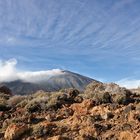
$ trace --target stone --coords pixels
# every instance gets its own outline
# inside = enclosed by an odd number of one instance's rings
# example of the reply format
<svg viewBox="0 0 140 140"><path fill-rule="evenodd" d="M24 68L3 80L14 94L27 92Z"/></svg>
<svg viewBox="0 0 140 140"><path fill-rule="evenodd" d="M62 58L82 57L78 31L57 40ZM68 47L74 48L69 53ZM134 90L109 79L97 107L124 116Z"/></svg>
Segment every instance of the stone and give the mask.
<svg viewBox="0 0 140 140"><path fill-rule="evenodd" d="M83 137L92 137L97 136L97 133L95 128L94 127L90 127L89 126L82 128L79 132L79 134Z"/></svg>
<svg viewBox="0 0 140 140"><path fill-rule="evenodd" d="M122 125L122 129L123 131L130 130L131 130L131 125L127 123L126 123Z"/></svg>
<svg viewBox="0 0 140 140"><path fill-rule="evenodd" d="M102 115L102 119L106 119L105 120L113 118L114 116L112 112L108 112Z"/></svg>
<svg viewBox="0 0 140 140"><path fill-rule="evenodd" d="M10 127L9 125L5 132L4 137L6 140L18 140L22 134L24 134L28 129L27 125L23 124L21 125L17 124L19 125L15 124L11 124Z"/></svg>
<svg viewBox="0 0 140 140"><path fill-rule="evenodd" d="M131 111L134 110L134 106L130 105L126 106L123 112L127 114Z"/></svg>
<svg viewBox="0 0 140 140"><path fill-rule="evenodd" d="M134 134L128 131L123 131L119 133L121 134L120 135L119 140L134 140Z"/></svg>
<svg viewBox="0 0 140 140"><path fill-rule="evenodd" d="M74 101L77 103L81 103L83 100L84 99L80 96L78 96L74 98Z"/></svg>
<svg viewBox="0 0 140 140"><path fill-rule="evenodd" d="M59 136L55 136L47 139L48 140L72 140L70 138L58 135Z"/></svg>
<svg viewBox="0 0 140 140"><path fill-rule="evenodd" d="M90 99L87 99L85 100L81 103L75 103L70 106L70 107L76 114L80 114L83 115L81 114L85 115L83 114L88 114L89 109L91 109L94 105L94 101Z"/></svg>
<svg viewBox="0 0 140 140"><path fill-rule="evenodd" d="M136 111L139 111L140 113L140 104L139 102L136 106Z"/></svg>
<svg viewBox="0 0 140 140"><path fill-rule="evenodd" d="M140 134L138 134L135 139L136 140L140 140Z"/></svg>

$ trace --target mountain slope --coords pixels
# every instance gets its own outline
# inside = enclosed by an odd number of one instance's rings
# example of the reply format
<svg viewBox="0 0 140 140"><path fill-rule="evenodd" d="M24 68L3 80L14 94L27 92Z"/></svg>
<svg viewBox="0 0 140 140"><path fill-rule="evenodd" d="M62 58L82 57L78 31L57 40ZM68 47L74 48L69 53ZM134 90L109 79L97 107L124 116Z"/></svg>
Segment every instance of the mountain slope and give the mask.
<svg viewBox="0 0 140 140"><path fill-rule="evenodd" d="M1 83L0 85L4 85L10 88L14 94L19 94L21 95L26 94L30 94L38 90L51 91L57 91L61 89L70 88L76 88L80 90L84 90L85 86L86 86L93 81L97 81L96 80L89 78L85 76L83 76L79 74L68 71L62 71L63 74L58 75L54 75L48 78L49 77L44 78L43 76L43 80L39 82L35 83L27 82L19 80L14 81L10 82Z"/></svg>

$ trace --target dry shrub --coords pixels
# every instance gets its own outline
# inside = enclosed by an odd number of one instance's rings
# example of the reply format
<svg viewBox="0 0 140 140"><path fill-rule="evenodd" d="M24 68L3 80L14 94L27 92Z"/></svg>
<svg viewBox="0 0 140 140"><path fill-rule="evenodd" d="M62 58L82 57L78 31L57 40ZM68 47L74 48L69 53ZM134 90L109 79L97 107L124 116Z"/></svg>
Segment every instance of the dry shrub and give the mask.
<svg viewBox="0 0 140 140"><path fill-rule="evenodd" d="M8 105L9 105L13 107L17 105L19 103L25 99L25 97L20 95L16 95L12 97L7 101Z"/></svg>
<svg viewBox="0 0 140 140"><path fill-rule="evenodd" d="M7 100L11 97L10 95L6 94L0 92L0 98L3 98Z"/></svg>
<svg viewBox="0 0 140 140"><path fill-rule="evenodd" d="M10 108L7 104L7 100L3 98L0 98L0 111L6 111L10 109Z"/></svg>
<svg viewBox="0 0 140 140"><path fill-rule="evenodd" d="M36 92L31 96L34 98L40 97L38 98L43 97L49 97L51 94L49 92L45 92L42 90L40 90Z"/></svg>
<svg viewBox="0 0 140 140"><path fill-rule="evenodd" d="M44 110L46 109L46 105L48 101L48 97L37 97L35 98L31 99L33 100L28 100L28 102L25 107L25 109L29 112L33 112L37 111Z"/></svg>
<svg viewBox="0 0 140 140"><path fill-rule="evenodd" d="M40 125L37 125L33 127L33 129L32 134L38 138L47 134L47 131L45 127Z"/></svg>
<svg viewBox="0 0 140 140"><path fill-rule="evenodd" d="M26 97L25 99L19 102L16 106L19 107L24 108L28 103L29 101Z"/></svg>

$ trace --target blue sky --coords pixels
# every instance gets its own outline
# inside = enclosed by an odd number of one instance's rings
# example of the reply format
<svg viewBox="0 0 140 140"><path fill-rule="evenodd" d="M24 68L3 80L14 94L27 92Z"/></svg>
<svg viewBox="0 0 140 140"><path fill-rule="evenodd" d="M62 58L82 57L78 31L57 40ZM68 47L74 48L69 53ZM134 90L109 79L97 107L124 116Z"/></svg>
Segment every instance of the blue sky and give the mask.
<svg viewBox="0 0 140 140"><path fill-rule="evenodd" d="M0 0L0 60L8 60L14 57L18 62L17 67L21 69L34 71L52 69L56 68L65 69L83 74L106 82L124 80L131 80L135 81L140 79L140 7L140 0Z"/></svg>

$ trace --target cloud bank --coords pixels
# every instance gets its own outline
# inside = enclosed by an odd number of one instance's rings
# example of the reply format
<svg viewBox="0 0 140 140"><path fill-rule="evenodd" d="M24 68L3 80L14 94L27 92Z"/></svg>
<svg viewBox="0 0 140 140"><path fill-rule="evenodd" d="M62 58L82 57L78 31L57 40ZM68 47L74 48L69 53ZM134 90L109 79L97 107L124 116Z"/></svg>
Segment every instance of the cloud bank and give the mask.
<svg viewBox="0 0 140 140"><path fill-rule="evenodd" d="M51 76L63 74L64 73L63 71L59 69L55 69L44 71L23 71L18 69L17 66L17 60L15 59L11 59L7 61L4 61L0 60L0 82L8 82L16 80L21 80L27 82L35 83L48 79L46 78L50 78Z"/></svg>

